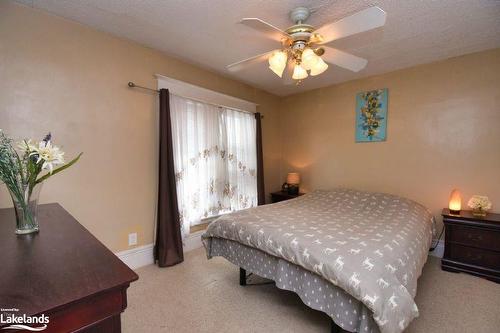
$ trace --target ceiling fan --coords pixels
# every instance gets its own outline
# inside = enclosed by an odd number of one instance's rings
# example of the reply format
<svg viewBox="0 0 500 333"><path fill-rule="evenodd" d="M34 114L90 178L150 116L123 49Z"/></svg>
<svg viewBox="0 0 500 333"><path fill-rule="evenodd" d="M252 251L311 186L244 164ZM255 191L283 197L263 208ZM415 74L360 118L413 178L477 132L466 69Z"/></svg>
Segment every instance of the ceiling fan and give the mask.
<svg viewBox="0 0 500 333"><path fill-rule="evenodd" d="M287 70L284 78L286 83L295 82L299 83L309 75L314 76L321 74L328 68L328 63L336 65L355 72L362 70L367 65L367 60L325 45L335 40L373 29L383 26L386 20L386 13L378 7L374 6L363 10L332 23L327 24L317 29L310 25L304 23L312 13L308 8L302 7L296 8L290 12L290 18L295 24L284 31L258 18L243 18L240 23L245 25L265 34L269 38L281 43L281 48L273 50L226 66L229 71L235 72L254 64L268 60L269 67L278 77L283 77L283 73Z"/></svg>

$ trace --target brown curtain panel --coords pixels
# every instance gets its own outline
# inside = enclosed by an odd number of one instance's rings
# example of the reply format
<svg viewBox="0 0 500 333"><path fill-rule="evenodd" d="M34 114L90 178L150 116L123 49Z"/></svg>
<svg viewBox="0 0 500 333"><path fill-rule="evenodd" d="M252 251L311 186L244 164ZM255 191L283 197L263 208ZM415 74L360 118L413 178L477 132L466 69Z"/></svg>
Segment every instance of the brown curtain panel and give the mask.
<svg viewBox="0 0 500 333"><path fill-rule="evenodd" d="M160 89L160 109L159 134L160 138L159 151L159 186L157 212L157 229L155 248L155 259L160 267L172 266L183 261L183 252L181 232L175 180L171 122L169 98L169 91L166 89Z"/></svg>
<svg viewBox="0 0 500 333"><path fill-rule="evenodd" d="M258 205L262 205L265 204L265 197L264 176L263 161L262 138L261 117L261 113L255 113L256 123L256 139L257 161L257 187L258 201Z"/></svg>

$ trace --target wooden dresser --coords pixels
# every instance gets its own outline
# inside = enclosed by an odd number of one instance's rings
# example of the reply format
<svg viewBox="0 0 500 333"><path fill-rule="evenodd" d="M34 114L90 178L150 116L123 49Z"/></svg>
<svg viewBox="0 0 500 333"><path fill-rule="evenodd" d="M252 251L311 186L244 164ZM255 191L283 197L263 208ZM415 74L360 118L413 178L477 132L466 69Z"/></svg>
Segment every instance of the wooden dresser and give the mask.
<svg viewBox="0 0 500 333"><path fill-rule="evenodd" d="M27 235L15 235L14 209L0 209L0 307L4 316L11 314L32 316L44 314L50 318L44 333L53 332L62 333L66 332L105 333L121 332L120 314L127 308L127 298L126 291L130 283L138 279L137 275L91 234L58 204L48 204L39 206L39 233ZM0 322L0 327L9 326ZM12 330L1 330L6 333Z"/></svg>
<svg viewBox="0 0 500 333"><path fill-rule="evenodd" d="M479 218L472 215L470 211L461 211L460 215L451 215L448 209L444 209L442 213L445 230L445 246L444 255L442 261L442 269L447 271L458 272L463 272L483 277L490 280L500 283L500 214L489 213L485 218Z"/></svg>

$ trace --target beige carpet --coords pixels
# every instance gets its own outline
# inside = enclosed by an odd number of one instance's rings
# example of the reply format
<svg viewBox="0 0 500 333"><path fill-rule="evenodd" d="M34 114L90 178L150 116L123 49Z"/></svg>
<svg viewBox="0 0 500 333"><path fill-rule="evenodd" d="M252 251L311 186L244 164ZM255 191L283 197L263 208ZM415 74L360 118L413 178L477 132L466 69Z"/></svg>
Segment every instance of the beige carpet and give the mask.
<svg viewBox="0 0 500 333"><path fill-rule="evenodd" d="M329 321L326 315L310 309L293 293L281 290L272 285L239 287L239 269L222 258L207 260L203 248L188 253L184 263L170 268L145 267L138 270L139 280L131 285L128 294L128 307L123 315L122 324L124 333L151 332L329 332ZM441 270L437 258L430 257L419 280L419 287L416 302L420 310L420 317L414 320L406 332L412 333L451 332L495 333L500 331L500 285L483 279L464 274L447 273Z"/></svg>

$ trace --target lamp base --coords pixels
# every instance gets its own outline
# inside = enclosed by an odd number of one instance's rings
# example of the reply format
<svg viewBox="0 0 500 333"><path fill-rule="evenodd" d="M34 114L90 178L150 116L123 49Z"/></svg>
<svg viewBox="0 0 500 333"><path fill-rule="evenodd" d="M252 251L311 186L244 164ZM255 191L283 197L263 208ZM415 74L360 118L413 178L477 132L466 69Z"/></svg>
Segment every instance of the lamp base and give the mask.
<svg viewBox="0 0 500 333"><path fill-rule="evenodd" d="M449 209L449 211L451 215L455 215L459 216L460 214L460 210L455 210Z"/></svg>
<svg viewBox="0 0 500 333"><path fill-rule="evenodd" d="M288 194L293 195L298 195L299 191L299 186L295 185L293 185L289 184L288 190Z"/></svg>

